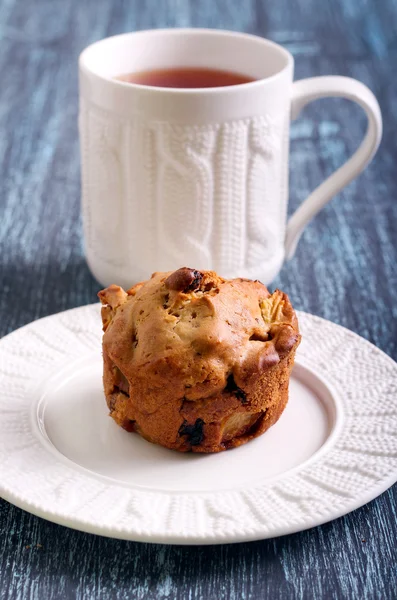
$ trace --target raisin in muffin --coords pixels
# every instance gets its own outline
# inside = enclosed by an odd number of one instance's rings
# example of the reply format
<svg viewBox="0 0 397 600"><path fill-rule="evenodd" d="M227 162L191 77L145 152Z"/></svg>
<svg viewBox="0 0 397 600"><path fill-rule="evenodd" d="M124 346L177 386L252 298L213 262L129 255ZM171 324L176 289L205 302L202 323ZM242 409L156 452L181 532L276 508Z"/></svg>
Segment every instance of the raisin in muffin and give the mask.
<svg viewBox="0 0 397 600"><path fill-rule="evenodd" d="M110 414L116 422L128 431L134 431L150 441L178 451L215 452L238 446L263 433L278 420L287 403L289 378L300 337L296 316L287 295L278 290L271 294L261 282L244 279L225 280L213 272L182 268L174 272L154 273L150 280L136 285L126 292L115 284L98 293L102 304L103 335L104 389Z"/></svg>

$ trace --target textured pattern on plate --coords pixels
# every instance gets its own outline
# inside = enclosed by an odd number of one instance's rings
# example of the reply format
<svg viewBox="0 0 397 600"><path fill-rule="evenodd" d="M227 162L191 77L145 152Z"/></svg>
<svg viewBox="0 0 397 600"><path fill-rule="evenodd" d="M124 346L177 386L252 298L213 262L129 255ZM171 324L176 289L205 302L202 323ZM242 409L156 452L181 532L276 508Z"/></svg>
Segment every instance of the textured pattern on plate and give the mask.
<svg viewBox="0 0 397 600"><path fill-rule="evenodd" d="M288 533L316 525L346 513L378 495L397 479L397 365L382 352L352 332L317 317L299 312L303 340L300 350L300 362L312 369L330 383L340 396L344 411L343 426L333 443L307 463L275 479L232 491L183 493L145 490L106 482L49 453L33 433L30 416L32 391L58 367L100 348L99 306L91 305L55 315L33 323L4 338L0 344L0 492L5 498L26 509L60 523L105 535L140 540L188 543L214 543L262 538Z"/></svg>
<svg viewBox="0 0 397 600"><path fill-rule="evenodd" d="M214 268L226 276L236 270L257 273L257 265L270 260L284 243L287 179L283 165L287 164L289 123L275 114L206 125L189 126L157 122L146 122L140 117L124 120L107 111L81 99L80 123L83 181L82 205L88 252L109 266L130 266L133 273L139 255L142 273L151 272L153 263L158 271L168 270L184 256L184 261L203 269ZM281 195L280 202L273 201Z"/></svg>

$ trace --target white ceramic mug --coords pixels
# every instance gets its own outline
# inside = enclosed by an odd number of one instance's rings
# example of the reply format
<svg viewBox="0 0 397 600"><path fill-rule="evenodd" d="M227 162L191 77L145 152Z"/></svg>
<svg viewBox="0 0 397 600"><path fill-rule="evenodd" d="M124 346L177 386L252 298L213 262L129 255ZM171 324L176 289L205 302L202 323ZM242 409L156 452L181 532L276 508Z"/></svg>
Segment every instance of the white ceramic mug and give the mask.
<svg viewBox="0 0 397 600"><path fill-rule="evenodd" d="M219 30L169 29L135 32L108 38L91 45L80 55L80 126L82 169L82 206L87 261L93 273L104 286L114 282L127 286L146 278L155 270L170 270L184 265L200 269L213 269L223 276L257 278L268 284L277 274L285 258L292 256L304 227L326 202L363 170L375 153L381 139L382 123L379 106L372 92L363 84L353 79L335 76L316 77L293 82L293 56L281 46L256 36ZM327 96L345 97L356 102L367 112L368 128L364 140L353 156L306 199L287 223L289 132L290 122L308 102ZM182 66L214 68L244 74L256 81L235 86L197 89L171 89L127 83L114 78L122 74Z"/></svg>

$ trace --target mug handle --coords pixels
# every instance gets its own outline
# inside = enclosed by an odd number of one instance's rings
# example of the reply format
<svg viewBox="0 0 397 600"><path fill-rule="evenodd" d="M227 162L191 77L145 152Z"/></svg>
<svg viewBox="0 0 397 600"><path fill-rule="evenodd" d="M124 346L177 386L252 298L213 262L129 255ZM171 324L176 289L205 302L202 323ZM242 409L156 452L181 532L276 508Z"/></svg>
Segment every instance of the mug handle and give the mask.
<svg viewBox="0 0 397 600"><path fill-rule="evenodd" d="M291 118L295 119L303 108L311 101L325 97L342 97L353 101L360 105L364 110L368 119L368 125L366 134L360 146L347 162L338 169L312 192L289 220L287 225L285 243L285 258L290 259L294 254L301 235L306 225L332 197L361 173L373 157L379 145L382 134L382 119L379 105L374 95L363 83L351 78L339 76L323 76L299 80L293 84L291 112Z"/></svg>

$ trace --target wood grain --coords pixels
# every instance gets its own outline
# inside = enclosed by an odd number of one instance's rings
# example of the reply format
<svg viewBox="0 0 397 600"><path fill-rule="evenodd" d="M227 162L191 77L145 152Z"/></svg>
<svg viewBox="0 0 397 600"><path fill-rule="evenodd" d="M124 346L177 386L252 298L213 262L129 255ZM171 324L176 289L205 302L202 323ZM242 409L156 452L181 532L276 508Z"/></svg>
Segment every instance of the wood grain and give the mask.
<svg viewBox="0 0 397 600"><path fill-rule="evenodd" d="M0 335L47 314L95 301L98 284L88 272L83 253L79 209L80 184L77 124L77 56L91 42L111 34L150 27L193 26L228 28L261 34L286 46L296 57L296 78L324 74L340 74L355 77L369 85L380 100L386 130L378 155L366 172L333 200L305 232L294 259L284 267L275 284L289 292L297 308L318 314L352 329L397 359L397 188L396 167L397 81L394 75L397 53L397 3L391 0L245 0L146 0L129 2L38 0L31 2L4 0L0 5L1 52L0 121L1 192L0 199ZM46 522L0 500L0 599L109 598L214 600L227 599L395 598L397 586L396 515L397 486L347 517L307 532L268 541L217 547L172 547L122 542L80 533ZM290 212L356 148L366 126L361 110L345 101L327 100L312 104L292 127L291 142Z"/></svg>

